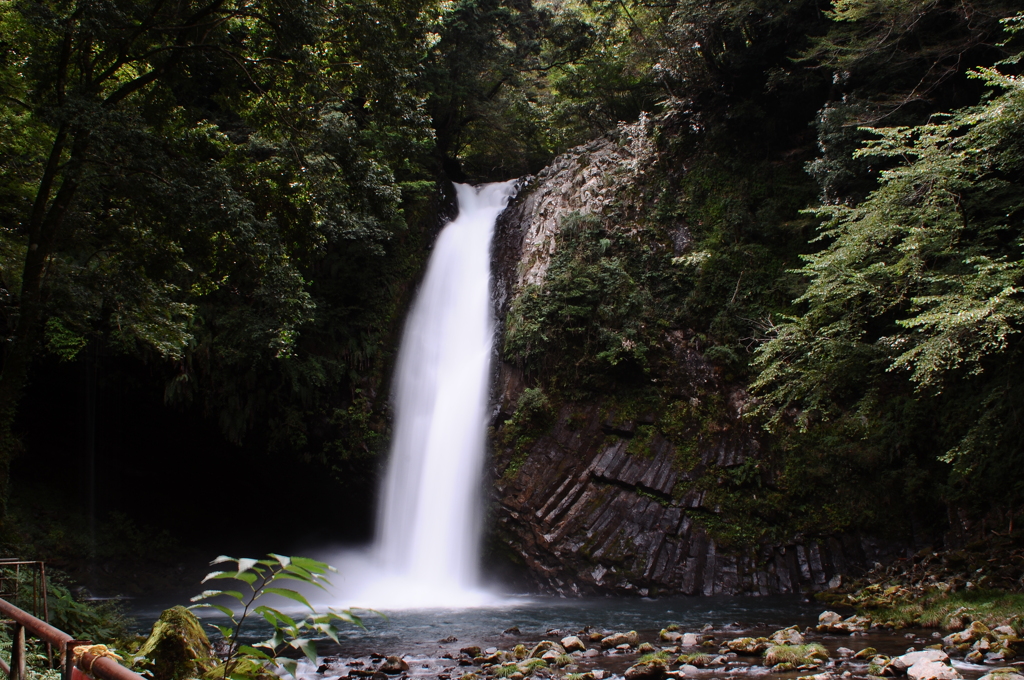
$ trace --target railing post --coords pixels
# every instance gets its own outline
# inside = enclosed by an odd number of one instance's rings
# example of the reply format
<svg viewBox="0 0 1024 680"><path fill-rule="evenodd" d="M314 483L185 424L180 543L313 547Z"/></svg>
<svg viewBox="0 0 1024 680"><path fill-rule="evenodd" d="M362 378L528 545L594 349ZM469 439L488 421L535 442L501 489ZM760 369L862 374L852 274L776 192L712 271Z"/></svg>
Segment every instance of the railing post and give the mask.
<svg viewBox="0 0 1024 680"><path fill-rule="evenodd" d="M26 676L26 670L25 627L19 623L15 623L13 627L10 670L10 680L25 680Z"/></svg>
<svg viewBox="0 0 1024 680"><path fill-rule="evenodd" d="M65 643L65 648L63 652L62 680L72 680L75 666L74 657L74 647L90 645L93 643L87 640L70 640Z"/></svg>

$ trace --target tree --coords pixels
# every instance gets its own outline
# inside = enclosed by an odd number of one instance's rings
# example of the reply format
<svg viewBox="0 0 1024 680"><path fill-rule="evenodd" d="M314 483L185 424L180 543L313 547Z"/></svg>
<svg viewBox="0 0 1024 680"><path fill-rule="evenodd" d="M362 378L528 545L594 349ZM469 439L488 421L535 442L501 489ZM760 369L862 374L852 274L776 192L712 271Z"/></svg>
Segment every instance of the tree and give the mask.
<svg viewBox="0 0 1024 680"><path fill-rule="evenodd" d="M771 339L757 350L761 372L753 386L763 400L758 409L776 429L784 428L793 414L800 428L850 416L861 419L864 438L899 400L911 399L922 413L916 446L937 448L941 459L954 465L955 487L967 497L980 490L1019 500L1024 491L1019 482L1001 472L1006 465L1018 465L1024 428L1020 412L1024 313L1022 252L1024 227L1024 158L1020 121L1024 118L1024 88L1019 80L988 67L974 74L998 92L979 105L936 116L925 125L871 129L874 138L857 154L895 160L896 166L881 175L879 187L856 206L830 205L815 211L825 219L819 238L826 247L808 257L801 271L810 283L798 301L806 310L775 327Z"/></svg>
<svg viewBox="0 0 1024 680"><path fill-rule="evenodd" d="M122 350L183 362L220 326L235 334L234 349L257 346L274 359L292 355L301 325L314 321L316 305L302 263L349 242L360 252L377 253L402 225L399 154L430 139L419 101L405 88L423 51L421 15L427 4L409 1L347 4L324 0L140 2L117 0L53 0L2 4L0 12L7 55L0 72L6 95L0 109L2 183L4 315L8 334L0 383L0 501L6 497L9 463L18 446L11 427L34 353L41 344L69 359L89 341L105 341ZM406 180L421 179L406 162Z"/></svg>

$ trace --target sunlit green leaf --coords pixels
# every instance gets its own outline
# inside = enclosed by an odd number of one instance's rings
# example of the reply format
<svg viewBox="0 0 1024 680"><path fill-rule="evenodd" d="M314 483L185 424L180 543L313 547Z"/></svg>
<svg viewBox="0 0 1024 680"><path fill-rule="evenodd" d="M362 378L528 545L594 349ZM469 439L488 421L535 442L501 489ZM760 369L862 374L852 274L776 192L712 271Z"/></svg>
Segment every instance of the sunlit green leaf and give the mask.
<svg viewBox="0 0 1024 680"><path fill-rule="evenodd" d="M301 638L290 641L289 645L297 649L301 649L309 661L315 664L317 659L317 652L315 642L307 638Z"/></svg>
<svg viewBox="0 0 1024 680"><path fill-rule="evenodd" d="M292 600L301 603L311 610L316 611L304 596L294 590L282 588L267 587L262 590L267 593L278 595Z"/></svg>
<svg viewBox="0 0 1024 680"><path fill-rule="evenodd" d="M268 660L274 658L264 652L247 645L242 645L238 647L241 653L256 657L261 659Z"/></svg>

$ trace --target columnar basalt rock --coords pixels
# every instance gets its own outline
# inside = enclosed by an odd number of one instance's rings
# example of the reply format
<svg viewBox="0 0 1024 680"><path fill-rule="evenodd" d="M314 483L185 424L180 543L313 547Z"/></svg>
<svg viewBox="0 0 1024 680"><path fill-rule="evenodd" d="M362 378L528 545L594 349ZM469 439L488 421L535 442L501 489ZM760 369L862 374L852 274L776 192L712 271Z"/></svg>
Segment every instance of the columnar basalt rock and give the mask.
<svg viewBox="0 0 1024 680"><path fill-rule="evenodd" d="M614 398L560 404L552 425L515 449L498 447L495 458L497 534L517 554L539 589L567 595L608 593L709 595L743 593L763 595L825 589L843 575L858 572L889 555L894 548L864 537L848 535L725 548L703 520L721 511L702 481L706 471L735 468L760 455L762 444L758 431L742 417L750 400L742 386L727 383L695 346L686 330L668 329L663 342L668 358L657 378L677 384L682 395L716 394L721 404L721 417L699 442L684 453L655 427L657 413L617 413ZM536 177L524 179L519 196L499 219L495 239L493 267L497 316L503 320L511 304L525 289L543 285L551 257L557 250L561 218L573 212L601 217L615 203L621 215L631 181L635 183L652 161L644 121L562 155ZM495 385L495 426L500 440L501 426L512 416L528 382L519 370L498 360ZM670 234L669 252L684 252L689 238L683 227ZM642 447L634 445L643 430ZM616 228L635 228L626 222Z"/></svg>

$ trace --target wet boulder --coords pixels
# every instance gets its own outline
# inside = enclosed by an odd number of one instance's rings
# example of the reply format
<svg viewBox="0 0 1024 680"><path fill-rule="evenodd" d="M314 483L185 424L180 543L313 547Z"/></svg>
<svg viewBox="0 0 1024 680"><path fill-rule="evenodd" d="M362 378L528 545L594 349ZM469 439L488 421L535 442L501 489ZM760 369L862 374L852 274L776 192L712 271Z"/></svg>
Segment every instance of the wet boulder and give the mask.
<svg viewBox="0 0 1024 680"><path fill-rule="evenodd" d="M910 680L962 680L962 676L957 671L947 664L938 661L926 660L922 660L907 668L907 675Z"/></svg>
<svg viewBox="0 0 1024 680"><path fill-rule="evenodd" d="M625 671L625 676L626 680L663 680L668 675L668 663L664 660L659 658L655 658L647 661L638 663L632 666Z"/></svg>
<svg viewBox="0 0 1024 680"><path fill-rule="evenodd" d="M607 636L601 639L601 647L607 649L616 648L624 644L635 648L639 643L639 637L637 631L631 631L628 633L615 633Z"/></svg>
<svg viewBox="0 0 1024 680"><path fill-rule="evenodd" d="M871 618L866 616L858 616L854 615L844 620L837 612L826 611L819 615L819 620L816 628L818 632L839 633L849 634L855 632L862 632L867 630L870 626L871 622Z"/></svg>
<svg viewBox="0 0 1024 680"><path fill-rule="evenodd" d="M675 644L680 642L683 637L683 634L677 631L671 631L663 628L659 633L659 639L663 641Z"/></svg>
<svg viewBox="0 0 1024 680"><path fill-rule="evenodd" d="M550 640L546 640L539 643L530 651L529 656L531 658L542 658L547 652L553 652L556 657L565 654L566 650L558 643Z"/></svg>
<svg viewBox="0 0 1024 680"><path fill-rule="evenodd" d="M142 659L136 665L136 669L149 673L154 680L181 680L201 677L219 664L214 657L212 647L197 617L184 607L176 606L163 612L152 628L152 632L135 657Z"/></svg>
<svg viewBox="0 0 1024 680"><path fill-rule="evenodd" d="M774 645L767 648L764 657L764 666L773 667L782 664L793 664L794 668L804 667L819 666L827 662L829 658L828 650L819 643L811 643L802 645Z"/></svg>
<svg viewBox="0 0 1024 680"><path fill-rule="evenodd" d="M692 647L696 646L700 644L700 638L697 634L691 633L685 633L682 638L679 642L680 645L686 647Z"/></svg>
<svg viewBox="0 0 1024 680"><path fill-rule="evenodd" d="M792 626L774 632L770 637L770 641L776 645L802 645L805 641L797 626Z"/></svg>
<svg viewBox="0 0 1024 680"><path fill-rule="evenodd" d="M991 635L989 628L979 621L974 621L965 629L957 632L943 638L943 644L949 647L957 647L958 645L974 643L983 639L988 639Z"/></svg>
<svg viewBox="0 0 1024 680"><path fill-rule="evenodd" d="M949 657L945 652L938 650L929 649L920 651L910 652L892 659L889 665L895 672L900 673L906 672L909 668L920 662L927 661L936 662L945 664L949 662Z"/></svg>
<svg viewBox="0 0 1024 680"><path fill-rule="evenodd" d="M396 675L409 670L409 664L404 660L397 656L388 656L378 669L379 671L389 675Z"/></svg>
<svg viewBox="0 0 1024 680"><path fill-rule="evenodd" d="M569 636L563 638L560 642L565 651L569 653L576 651L586 651L586 644L577 636Z"/></svg>
<svg viewBox="0 0 1024 680"><path fill-rule="evenodd" d="M1017 669L1009 668L1000 668L995 670L980 677L979 680L1024 680L1024 675L1021 675Z"/></svg>
<svg viewBox="0 0 1024 680"><path fill-rule="evenodd" d="M728 650L743 655L758 655L767 649L770 645L769 641L765 638L742 637L726 642L725 644Z"/></svg>
<svg viewBox="0 0 1024 680"><path fill-rule="evenodd" d="M678 657L676 662L682 665L687 665L702 668L711 665L713 658L706 654L697 652L699 653L683 654Z"/></svg>

